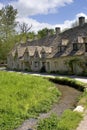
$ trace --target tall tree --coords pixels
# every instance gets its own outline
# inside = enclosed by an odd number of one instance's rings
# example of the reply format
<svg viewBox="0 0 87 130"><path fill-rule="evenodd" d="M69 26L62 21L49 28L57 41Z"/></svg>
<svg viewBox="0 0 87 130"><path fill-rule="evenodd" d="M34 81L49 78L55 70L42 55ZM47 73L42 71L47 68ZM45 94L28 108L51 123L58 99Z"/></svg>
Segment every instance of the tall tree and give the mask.
<svg viewBox="0 0 87 130"><path fill-rule="evenodd" d="M0 37L3 39L7 39L10 35L14 34L15 30L15 28L17 24L16 20L17 10L12 7L14 6L8 5L4 7L0 10Z"/></svg>

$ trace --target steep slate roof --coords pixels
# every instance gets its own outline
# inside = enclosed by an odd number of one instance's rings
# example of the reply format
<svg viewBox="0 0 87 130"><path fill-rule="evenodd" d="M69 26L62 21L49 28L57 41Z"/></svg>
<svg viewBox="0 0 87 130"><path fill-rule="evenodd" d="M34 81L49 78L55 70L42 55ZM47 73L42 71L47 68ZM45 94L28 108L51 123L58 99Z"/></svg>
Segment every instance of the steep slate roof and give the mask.
<svg viewBox="0 0 87 130"><path fill-rule="evenodd" d="M87 23L85 23L81 26L78 26L67 30L57 35L58 34L56 34L52 36L47 36L41 39L36 40L29 42L29 41L24 44L18 44L11 52L14 57L16 49L17 47L18 53L18 57L22 57L25 51L26 47L28 48L29 54L31 56L33 56L36 49L37 48L39 55L40 57L42 48L44 48L44 49L47 54L47 58L57 57L70 56L76 55L80 55L84 54L84 43L78 43L79 47L79 50L75 51L72 50L73 43L77 43L78 36L87 37ZM68 45L66 47L63 52L60 52L59 54L58 50L58 46L60 46L62 42L62 39L68 39L69 41Z"/></svg>
<svg viewBox="0 0 87 130"><path fill-rule="evenodd" d="M27 50L28 50L30 56L33 56L35 52L36 48L38 52L40 57L41 57L41 50L44 49L44 51L48 54L52 52L52 48L51 47L39 46L27 46ZM13 58L15 55L16 51L17 51L18 55L18 59L19 57L21 59L23 56L25 52L26 48L26 46L21 46L20 43L18 47L17 45L17 49L16 48L12 51L11 51Z"/></svg>

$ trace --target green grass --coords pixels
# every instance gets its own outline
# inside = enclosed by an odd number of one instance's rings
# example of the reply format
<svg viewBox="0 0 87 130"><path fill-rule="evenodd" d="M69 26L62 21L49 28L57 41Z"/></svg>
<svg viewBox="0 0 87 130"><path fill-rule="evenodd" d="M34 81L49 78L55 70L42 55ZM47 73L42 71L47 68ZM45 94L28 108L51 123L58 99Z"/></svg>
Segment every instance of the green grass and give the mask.
<svg viewBox="0 0 87 130"><path fill-rule="evenodd" d="M66 110L59 119L56 115L53 114L48 118L41 120L38 122L37 130L75 130L77 127L79 122L81 121L82 117L81 113L74 112L70 110Z"/></svg>
<svg viewBox="0 0 87 130"><path fill-rule="evenodd" d="M42 112L47 112L51 107L54 102L57 101L60 94L60 93L53 83L52 83L45 79L41 77L37 77L26 75L14 73L6 72L0 72L0 130L12 130L17 127L26 119L32 117L36 117Z"/></svg>

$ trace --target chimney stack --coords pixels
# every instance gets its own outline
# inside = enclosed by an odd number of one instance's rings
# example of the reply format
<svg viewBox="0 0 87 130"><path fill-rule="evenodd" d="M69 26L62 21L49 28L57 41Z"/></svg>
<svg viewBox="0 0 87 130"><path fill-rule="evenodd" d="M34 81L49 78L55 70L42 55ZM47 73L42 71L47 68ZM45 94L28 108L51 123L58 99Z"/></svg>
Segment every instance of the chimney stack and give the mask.
<svg viewBox="0 0 87 130"><path fill-rule="evenodd" d="M79 26L80 26L84 25L85 21L85 17L81 16L80 18L79 16Z"/></svg>
<svg viewBox="0 0 87 130"><path fill-rule="evenodd" d="M56 31L56 35L58 35L61 31L60 27L56 27L55 29Z"/></svg>
<svg viewBox="0 0 87 130"><path fill-rule="evenodd" d="M49 30L47 30L47 36L50 36L51 35L51 31Z"/></svg>

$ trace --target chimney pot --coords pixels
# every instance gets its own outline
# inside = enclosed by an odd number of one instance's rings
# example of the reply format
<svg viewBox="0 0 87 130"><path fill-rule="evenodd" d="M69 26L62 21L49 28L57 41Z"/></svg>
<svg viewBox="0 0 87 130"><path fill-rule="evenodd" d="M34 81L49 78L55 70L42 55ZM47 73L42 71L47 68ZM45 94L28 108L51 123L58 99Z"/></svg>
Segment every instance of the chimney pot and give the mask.
<svg viewBox="0 0 87 130"><path fill-rule="evenodd" d="M60 27L56 27L55 29L56 31L57 36L61 31Z"/></svg>
<svg viewBox="0 0 87 130"><path fill-rule="evenodd" d="M84 25L85 21L85 17L81 16L80 18L79 16L79 26L80 26Z"/></svg>

